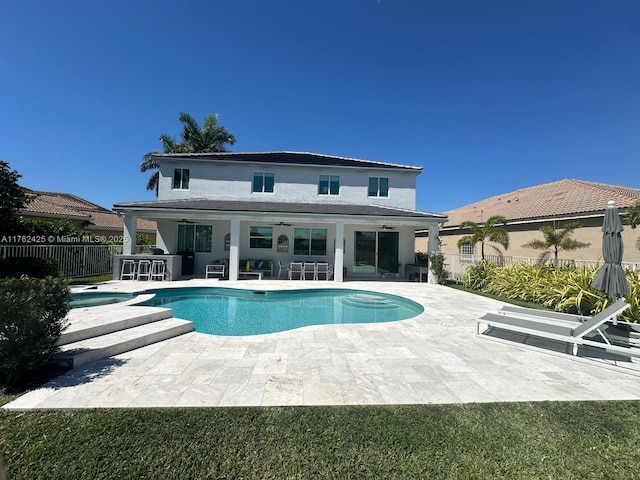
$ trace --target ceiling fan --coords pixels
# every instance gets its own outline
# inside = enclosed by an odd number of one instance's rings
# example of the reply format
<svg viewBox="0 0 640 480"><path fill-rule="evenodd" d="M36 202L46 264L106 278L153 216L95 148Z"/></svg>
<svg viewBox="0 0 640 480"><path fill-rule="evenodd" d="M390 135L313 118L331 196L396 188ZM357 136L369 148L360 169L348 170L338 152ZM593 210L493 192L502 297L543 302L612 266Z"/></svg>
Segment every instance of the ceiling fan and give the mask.
<svg viewBox="0 0 640 480"><path fill-rule="evenodd" d="M383 225L379 228L382 230L395 230L397 227L387 225Z"/></svg>
<svg viewBox="0 0 640 480"><path fill-rule="evenodd" d="M196 222L185 219L183 219L178 222L178 223L183 224L195 224Z"/></svg>
<svg viewBox="0 0 640 480"><path fill-rule="evenodd" d="M284 227L292 226L292 224L283 222L281 220L281 222L273 224L271 225L275 226L279 226Z"/></svg>

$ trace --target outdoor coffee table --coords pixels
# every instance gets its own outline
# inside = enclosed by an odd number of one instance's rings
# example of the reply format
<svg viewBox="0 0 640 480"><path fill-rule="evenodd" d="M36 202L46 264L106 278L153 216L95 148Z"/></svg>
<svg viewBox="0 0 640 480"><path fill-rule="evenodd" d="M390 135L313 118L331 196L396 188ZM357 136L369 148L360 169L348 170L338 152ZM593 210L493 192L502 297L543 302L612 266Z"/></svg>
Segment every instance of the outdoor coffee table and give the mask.
<svg viewBox="0 0 640 480"><path fill-rule="evenodd" d="M252 271L242 271L238 273L239 278L240 277L245 276L243 277L253 276L257 276L258 280L262 280L262 272Z"/></svg>

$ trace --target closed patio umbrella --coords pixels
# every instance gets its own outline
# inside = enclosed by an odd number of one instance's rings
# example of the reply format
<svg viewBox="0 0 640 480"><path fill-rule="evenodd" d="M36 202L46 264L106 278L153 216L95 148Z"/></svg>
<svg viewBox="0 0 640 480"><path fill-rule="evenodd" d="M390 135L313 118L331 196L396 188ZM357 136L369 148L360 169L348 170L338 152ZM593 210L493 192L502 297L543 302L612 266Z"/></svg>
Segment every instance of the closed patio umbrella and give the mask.
<svg viewBox="0 0 640 480"><path fill-rule="evenodd" d="M602 265L591 284L592 287L603 292L612 299L622 298L628 292L628 285L624 270L621 265L623 254L623 243L621 235L623 228L617 208L614 201L609 201L605 214L602 228L603 234L603 253L604 265Z"/></svg>

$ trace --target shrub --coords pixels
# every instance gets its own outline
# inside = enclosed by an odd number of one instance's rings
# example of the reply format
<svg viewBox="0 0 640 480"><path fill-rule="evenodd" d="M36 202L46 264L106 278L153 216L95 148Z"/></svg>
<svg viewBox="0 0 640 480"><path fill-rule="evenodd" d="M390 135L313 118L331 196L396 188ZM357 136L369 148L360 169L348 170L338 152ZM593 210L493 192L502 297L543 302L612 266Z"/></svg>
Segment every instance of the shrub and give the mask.
<svg viewBox="0 0 640 480"><path fill-rule="evenodd" d="M439 253L430 253L429 256L429 267L432 272L437 276L438 283L445 284L448 277L449 273L445 268L445 258L443 254Z"/></svg>
<svg viewBox="0 0 640 480"><path fill-rule="evenodd" d="M503 267L487 262L482 262L467 269L464 285L468 288L508 299L534 303L557 311L587 315L594 315L609 305L610 301L605 294L591 287L591 283L599 268L566 268L556 269L549 266L538 266L519 264ZM627 278L629 285L629 291L625 297L630 307L619 316L626 321L640 323L640 274L627 271Z"/></svg>
<svg viewBox="0 0 640 480"><path fill-rule="evenodd" d="M38 279L25 277L18 279L0 279L0 353L0 385L15 384L25 375L44 365L57 349L57 342L66 325L65 317L69 309L68 305L71 297L67 282L61 279L52 278Z"/></svg>
<svg viewBox="0 0 640 480"><path fill-rule="evenodd" d="M34 278L57 277L60 275L58 259L46 257L12 257L10 258L0 259L0 278L4 278L8 277L15 278L19 278L24 275Z"/></svg>
<svg viewBox="0 0 640 480"><path fill-rule="evenodd" d="M493 276L494 272L499 268L496 264L482 260L478 264L469 266L466 271L463 283L464 286L473 290L483 291Z"/></svg>

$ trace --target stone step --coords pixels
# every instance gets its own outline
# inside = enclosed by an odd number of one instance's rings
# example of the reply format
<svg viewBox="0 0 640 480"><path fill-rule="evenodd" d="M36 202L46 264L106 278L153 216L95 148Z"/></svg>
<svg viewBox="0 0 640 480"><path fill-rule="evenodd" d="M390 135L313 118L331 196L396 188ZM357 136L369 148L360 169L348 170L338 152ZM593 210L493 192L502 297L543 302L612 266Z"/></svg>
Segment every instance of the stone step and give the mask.
<svg viewBox="0 0 640 480"><path fill-rule="evenodd" d="M193 331L193 325L191 321L179 319L171 317L135 326L67 344L61 346L60 351L52 357L52 361L70 368L74 368L100 359L112 356L148 345Z"/></svg>
<svg viewBox="0 0 640 480"><path fill-rule="evenodd" d="M68 313L69 326L63 332L58 342L60 346L111 333L152 322L173 317L173 309L142 306L113 306L94 307L86 311L77 312L73 310Z"/></svg>

